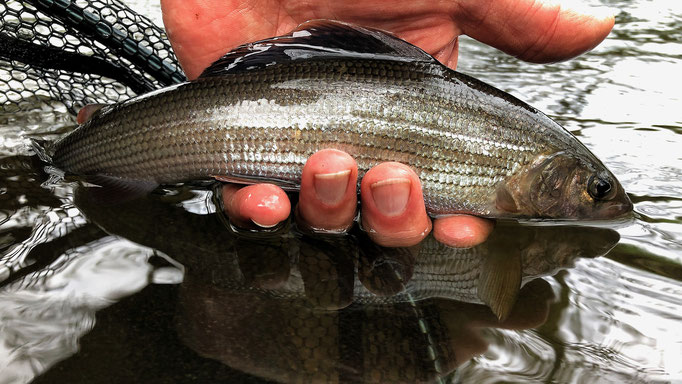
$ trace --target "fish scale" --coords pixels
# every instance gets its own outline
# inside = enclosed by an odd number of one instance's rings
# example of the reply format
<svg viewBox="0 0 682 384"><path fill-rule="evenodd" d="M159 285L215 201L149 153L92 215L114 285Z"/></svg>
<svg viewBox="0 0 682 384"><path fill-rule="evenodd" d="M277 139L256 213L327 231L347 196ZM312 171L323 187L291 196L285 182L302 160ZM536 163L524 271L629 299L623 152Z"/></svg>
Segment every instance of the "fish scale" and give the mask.
<svg viewBox="0 0 682 384"><path fill-rule="evenodd" d="M503 108L481 115L477 110L485 99L470 89L463 90L457 78L436 77L437 65L349 60L343 63L350 75L325 78L339 63L325 61L283 66L254 73L189 83L152 96L143 96L103 112L58 144L53 160L60 167L79 174L104 174L132 180L146 180L163 183L206 178L219 175L247 175L297 182L305 159L318 150L329 147L345 150L357 159L361 173L382 161L401 161L414 167L424 183L425 198L431 212L442 212L444 204L451 208L454 195L469 195L468 207L461 203L455 205L456 210L482 209L489 204L494 185L531 159L525 153L537 153L545 147L542 141L533 142L524 135L513 136L502 130L486 130L484 139L481 130L490 125L518 127L530 118L528 111L510 103ZM366 67L380 68L394 77L365 74ZM296 95L300 89L304 95L300 101ZM405 98L395 96L400 92L407 93Z"/></svg>
<svg viewBox="0 0 682 384"><path fill-rule="evenodd" d="M541 172L531 169L547 157L564 152L570 156L561 164L581 158L590 172L610 173L578 140L546 116L508 94L448 68L410 44L380 32L331 22L311 25L309 34L275 38L239 47L209 67L199 79L143 95L100 111L54 146L52 163L67 172L87 176L102 176L120 181L140 181L156 185L211 178L279 181L294 189L298 187L305 159L321 149L332 148L345 151L357 160L360 176L380 162L395 161L410 165L421 179L427 211L433 215L462 212L491 217L559 216L590 208L568 207L557 213L547 211L557 204L535 200L545 211L536 212L529 208L528 181L518 181L526 174ZM503 203L504 212L496 200L503 186ZM577 176L559 175L576 181ZM348 47L350 40L360 48Z"/></svg>

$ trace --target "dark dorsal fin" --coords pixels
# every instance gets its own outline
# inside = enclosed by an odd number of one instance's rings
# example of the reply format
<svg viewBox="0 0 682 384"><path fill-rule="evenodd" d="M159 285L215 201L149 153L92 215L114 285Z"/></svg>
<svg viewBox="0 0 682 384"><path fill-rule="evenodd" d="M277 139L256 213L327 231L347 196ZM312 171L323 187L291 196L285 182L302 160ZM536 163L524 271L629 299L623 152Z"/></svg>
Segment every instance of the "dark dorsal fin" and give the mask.
<svg viewBox="0 0 682 384"><path fill-rule="evenodd" d="M334 58L347 57L429 62L437 62L434 58L419 48L386 32L331 20L317 20L304 23L288 35L280 36L242 45L229 52L206 69L199 77L210 77L236 73L265 67L288 61L315 58Z"/></svg>

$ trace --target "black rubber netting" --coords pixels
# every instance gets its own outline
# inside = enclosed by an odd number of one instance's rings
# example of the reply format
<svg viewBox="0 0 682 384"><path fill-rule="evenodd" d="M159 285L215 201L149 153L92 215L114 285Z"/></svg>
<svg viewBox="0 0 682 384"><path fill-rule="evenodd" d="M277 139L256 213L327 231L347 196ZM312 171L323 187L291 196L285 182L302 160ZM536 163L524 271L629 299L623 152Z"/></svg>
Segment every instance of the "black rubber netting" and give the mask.
<svg viewBox="0 0 682 384"><path fill-rule="evenodd" d="M113 103L168 85L184 81L185 77L163 30L146 17L138 14L119 0L0 0L0 120L21 111L66 109L74 114L84 105L96 103ZM0 260L0 287L15 283L21 286L34 283L68 263L70 251L104 235L93 224L82 227L81 216L70 217L70 206L40 186L46 177L30 157L22 156L7 156L3 152L0 156ZM30 208L39 218L26 222L28 215L22 208ZM11 219L24 224L6 225Z"/></svg>
<svg viewBox="0 0 682 384"><path fill-rule="evenodd" d="M0 113L45 107L54 108L54 102L61 103L72 113L76 113L85 104L118 102L135 95L186 80L163 30L146 17L136 13L119 0L3 0L0 4Z"/></svg>

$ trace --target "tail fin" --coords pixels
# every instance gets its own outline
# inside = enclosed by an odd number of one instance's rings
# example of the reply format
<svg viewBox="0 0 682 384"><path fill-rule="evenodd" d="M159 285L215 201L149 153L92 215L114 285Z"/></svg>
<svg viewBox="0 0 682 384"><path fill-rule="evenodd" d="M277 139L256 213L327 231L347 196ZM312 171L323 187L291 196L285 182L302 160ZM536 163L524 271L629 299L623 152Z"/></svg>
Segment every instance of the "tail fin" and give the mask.
<svg viewBox="0 0 682 384"><path fill-rule="evenodd" d="M41 161L48 163L52 163L52 142L45 140L31 138L30 140L31 144L31 148L35 154L39 157Z"/></svg>

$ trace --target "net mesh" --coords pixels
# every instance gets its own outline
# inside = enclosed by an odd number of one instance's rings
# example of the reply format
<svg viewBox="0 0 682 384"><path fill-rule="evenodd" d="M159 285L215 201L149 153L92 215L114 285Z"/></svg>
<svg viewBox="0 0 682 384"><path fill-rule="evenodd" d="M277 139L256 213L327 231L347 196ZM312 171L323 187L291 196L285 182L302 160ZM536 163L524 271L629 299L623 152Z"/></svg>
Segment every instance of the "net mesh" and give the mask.
<svg viewBox="0 0 682 384"><path fill-rule="evenodd" d="M163 30L146 17L136 13L119 0L27 0L21 1L7 0L0 3L0 113L41 108L55 108L55 103L62 103L70 113L75 113L86 104L119 102L134 95L186 80Z"/></svg>
<svg viewBox="0 0 682 384"><path fill-rule="evenodd" d="M21 287L51 274L68 263L72 255L81 255L68 250L105 236L95 225L85 223L82 215L62 197L72 194L69 185L45 188L40 185L47 179L40 166L35 164L36 158L25 156L10 156L14 143L20 141L13 136L13 122L22 114L20 133L33 132L33 126L45 120L46 112L63 114L64 109L75 114L83 105L95 103L114 103L185 79L163 29L144 16L137 13L118 0L0 0L0 148L0 244L0 288L16 282Z"/></svg>

